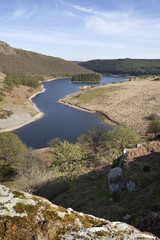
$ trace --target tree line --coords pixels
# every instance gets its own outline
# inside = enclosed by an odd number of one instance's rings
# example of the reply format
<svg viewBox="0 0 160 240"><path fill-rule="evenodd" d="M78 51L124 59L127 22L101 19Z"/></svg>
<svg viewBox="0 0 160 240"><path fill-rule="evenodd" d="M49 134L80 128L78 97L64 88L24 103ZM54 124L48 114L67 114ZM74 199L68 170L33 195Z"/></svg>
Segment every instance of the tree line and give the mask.
<svg viewBox="0 0 160 240"><path fill-rule="evenodd" d="M101 77L100 75L95 73L90 73L92 74L78 74L73 76L71 80L73 81L71 82L75 82L90 83L101 82Z"/></svg>

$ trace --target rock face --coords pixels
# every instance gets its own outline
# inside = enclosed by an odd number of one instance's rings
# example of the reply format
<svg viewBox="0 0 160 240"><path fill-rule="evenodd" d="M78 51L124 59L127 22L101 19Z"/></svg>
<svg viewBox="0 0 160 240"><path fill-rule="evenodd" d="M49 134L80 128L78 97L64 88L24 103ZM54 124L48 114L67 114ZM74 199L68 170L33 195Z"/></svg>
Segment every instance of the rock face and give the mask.
<svg viewBox="0 0 160 240"><path fill-rule="evenodd" d="M8 55L16 55L16 53L13 49L13 48L10 47L10 45L2 41L0 41L0 52L5 54Z"/></svg>
<svg viewBox="0 0 160 240"><path fill-rule="evenodd" d="M60 239L65 240L84 239L86 240L97 239L110 240L108 239L118 240L122 239L126 240L141 239L154 239L152 240L159 239L151 234L147 233L143 233L131 226L124 223L116 222L112 222L89 215L77 212L72 210L71 208L67 209L53 204L43 198L32 195L24 192L11 190L1 185L0 186L0 240L15 240L19 239L28 240L56 240Z"/></svg>

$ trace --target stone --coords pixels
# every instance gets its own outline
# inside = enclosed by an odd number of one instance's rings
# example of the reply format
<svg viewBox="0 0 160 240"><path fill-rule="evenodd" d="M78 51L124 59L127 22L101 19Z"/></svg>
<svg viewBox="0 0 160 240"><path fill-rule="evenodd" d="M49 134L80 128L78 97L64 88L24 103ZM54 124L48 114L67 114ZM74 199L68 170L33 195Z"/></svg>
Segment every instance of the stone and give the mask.
<svg viewBox="0 0 160 240"><path fill-rule="evenodd" d="M108 177L108 181L110 192L111 193L119 191L121 191L120 189L121 177L123 172L122 169L123 168L117 167L115 168L114 168L109 172Z"/></svg>
<svg viewBox="0 0 160 240"><path fill-rule="evenodd" d="M113 168L109 173L108 176L108 180L111 181L115 179L116 178L117 178L121 177L123 172L122 168L118 167L115 167L117 168Z"/></svg>
<svg viewBox="0 0 160 240"><path fill-rule="evenodd" d="M15 191L0 185L0 240L11 240L16 239L31 240L35 239L40 240L72 240L76 239L87 240L94 240L92 239L101 240L121 240L119 239L128 240L138 239L155 240L159 239L153 235L149 233L143 233L135 228L125 223L117 222L111 222L107 220L100 218L95 217L91 215L86 214L77 212L70 208L68 209L56 205L43 198L39 197L20 191Z"/></svg>
<svg viewBox="0 0 160 240"><path fill-rule="evenodd" d="M134 182L130 181L129 180L126 184L127 189L128 191L132 191L136 190L136 184Z"/></svg>

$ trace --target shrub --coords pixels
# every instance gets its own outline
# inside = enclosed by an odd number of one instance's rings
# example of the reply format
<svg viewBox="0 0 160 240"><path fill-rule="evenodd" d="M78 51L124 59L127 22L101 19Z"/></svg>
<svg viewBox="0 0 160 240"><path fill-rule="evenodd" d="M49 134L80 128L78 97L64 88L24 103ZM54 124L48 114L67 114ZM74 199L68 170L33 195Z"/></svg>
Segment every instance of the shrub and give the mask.
<svg viewBox="0 0 160 240"><path fill-rule="evenodd" d="M58 137L55 138L50 140L47 144L48 146L49 144L49 147L53 148L61 144L61 139Z"/></svg>
<svg viewBox="0 0 160 240"><path fill-rule="evenodd" d="M22 190L28 190L32 192L35 191L41 187L41 185L52 180L53 179L53 175L45 165L43 159L42 159L40 154L31 149L28 149L20 155L16 160L15 165L15 167L17 171L17 175L16 179L15 184L16 187L21 189Z"/></svg>
<svg viewBox="0 0 160 240"><path fill-rule="evenodd" d="M89 145L96 154L99 150L100 145L106 140L106 135L107 131L102 127L95 127L93 128L92 128L88 130L78 138L78 142L83 145L86 146L84 145Z"/></svg>
<svg viewBox="0 0 160 240"><path fill-rule="evenodd" d="M22 142L16 134L9 132L3 132L5 133L0 133L0 160L4 161L8 163L12 163L19 154L23 152L26 148L25 144Z"/></svg>
<svg viewBox="0 0 160 240"><path fill-rule="evenodd" d="M153 113L146 117L147 120L155 120L159 118L159 116L155 113Z"/></svg>
<svg viewBox="0 0 160 240"><path fill-rule="evenodd" d="M150 133L154 133L156 138L157 136L160 132L160 118L158 117L157 117L152 120L151 121L146 132L147 134Z"/></svg>
<svg viewBox="0 0 160 240"><path fill-rule="evenodd" d="M86 152L83 148L79 143L74 144L67 142L69 141L63 141L65 142L61 142L58 146L57 144L56 146L53 151L54 151L56 157L56 161L53 162L52 166L53 170L56 169L60 172L63 173L65 173L65 175L71 182L73 179L73 177L76 171L81 170L81 168L85 162L84 160L86 156Z"/></svg>
<svg viewBox="0 0 160 240"><path fill-rule="evenodd" d="M116 154L118 157L119 153L121 155L124 149L124 148L128 148L135 147L135 145L141 141L141 140L138 134L135 133L129 129L121 126L116 128L113 131L109 131L107 134L107 138L106 145L107 149L112 149L113 151L112 155L113 154Z"/></svg>
<svg viewBox="0 0 160 240"><path fill-rule="evenodd" d="M14 168L9 164L0 164L0 181L7 181L11 179L11 178L15 176L16 172Z"/></svg>

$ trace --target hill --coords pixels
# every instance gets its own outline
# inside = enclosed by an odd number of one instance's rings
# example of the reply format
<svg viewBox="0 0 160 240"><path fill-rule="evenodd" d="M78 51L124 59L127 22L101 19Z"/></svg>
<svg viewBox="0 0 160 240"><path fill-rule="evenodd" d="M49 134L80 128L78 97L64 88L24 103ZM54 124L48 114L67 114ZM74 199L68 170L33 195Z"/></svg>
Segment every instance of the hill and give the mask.
<svg viewBox="0 0 160 240"><path fill-rule="evenodd" d="M45 76L54 77L60 76L63 77L69 77L75 74L87 73L91 72L75 63L70 61L66 61L60 58L48 56L34 52L30 51L27 51L20 49L13 48L8 44L4 42L0 41L0 72L4 73L4 74L16 72L24 72L28 74L37 74Z"/></svg>
<svg viewBox="0 0 160 240"><path fill-rule="evenodd" d="M155 60L145 59L130 59L126 58L128 59L122 59L106 60L96 59L98 60L93 60L85 62L79 62L79 65L84 67L86 68L102 74L105 75L129 75L133 76L144 75L149 75L154 74L159 75L160 73L160 61L159 59Z"/></svg>

